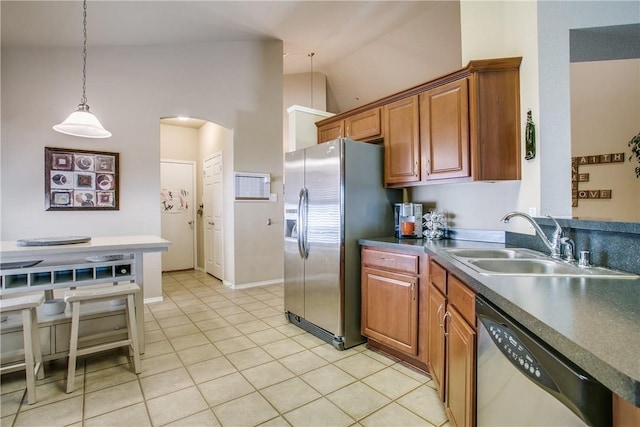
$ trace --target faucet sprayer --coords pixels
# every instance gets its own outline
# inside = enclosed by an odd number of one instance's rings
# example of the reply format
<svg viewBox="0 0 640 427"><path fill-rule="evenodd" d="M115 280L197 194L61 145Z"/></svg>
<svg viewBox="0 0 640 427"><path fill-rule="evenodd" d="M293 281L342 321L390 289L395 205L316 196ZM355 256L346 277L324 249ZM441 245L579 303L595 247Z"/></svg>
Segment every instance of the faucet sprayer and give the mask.
<svg viewBox="0 0 640 427"><path fill-rule="evenodd" d="M501 222L508 223L511 218L515 216L519 216L525 218L533 227L540 238L550 251L551 257L555 259L562 259L561 252L561 239L563 234L563 230L557 221L552 217L548 215L547 217L551 219L555 224L556 227L552 235L551 241L549 240L540 227L530 215L517 211L513 211L506 214L501 220Z"/></svg>

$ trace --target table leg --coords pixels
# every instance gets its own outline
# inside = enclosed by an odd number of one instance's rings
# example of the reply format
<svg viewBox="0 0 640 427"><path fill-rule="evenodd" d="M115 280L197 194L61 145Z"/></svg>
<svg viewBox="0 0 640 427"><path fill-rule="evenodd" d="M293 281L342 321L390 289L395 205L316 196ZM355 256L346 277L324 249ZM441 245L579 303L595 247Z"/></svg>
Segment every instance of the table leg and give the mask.
<svg viewBox="0 0 640 427"><path fill-rule="evenodd" d="M144 354L145 350L144 325L144 294L143 261L143 253L134 253L136 283L140 286L140 293L135 299L137 332L138 331L139 348L140 354Z"/></svg>

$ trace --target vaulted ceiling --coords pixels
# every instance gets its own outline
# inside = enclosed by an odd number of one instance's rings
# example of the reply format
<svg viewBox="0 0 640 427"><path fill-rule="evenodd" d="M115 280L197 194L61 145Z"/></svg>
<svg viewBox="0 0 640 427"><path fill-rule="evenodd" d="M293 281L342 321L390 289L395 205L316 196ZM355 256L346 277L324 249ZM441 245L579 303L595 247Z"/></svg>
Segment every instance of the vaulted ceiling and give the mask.
<svg viewBox="0 0 640 427"><path fill-rule="evenodd" d="M268 39L279 39L283 41L283 59L284 75L310 71L311 61L308 54L314 52L313 69L320 72L351 53L373 42L384 34L391 32L415 16L428 12L436 2L427 1L117 1L89 0L87 10L88 46L125 45L160 45L220 41ZM1 3L1 38L3 46L82 46L82 3L78 1L3 1Z"/></svg>

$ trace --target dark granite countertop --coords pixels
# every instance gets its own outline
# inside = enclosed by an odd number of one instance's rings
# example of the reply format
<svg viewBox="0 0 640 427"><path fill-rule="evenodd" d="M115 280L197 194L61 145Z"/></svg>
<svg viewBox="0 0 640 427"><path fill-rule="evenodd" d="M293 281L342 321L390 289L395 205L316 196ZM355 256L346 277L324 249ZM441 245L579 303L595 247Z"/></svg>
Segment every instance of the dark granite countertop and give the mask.
<svg viewBox="0 0 640 427"><path fill-rule="evenodd" d="M483 296L571 361L584 370L621 397L640 408L640 279L610 279L559 277L494 276L481 275L449 255L445 248L503 248L505 244L455 240L403 240L394 238L360 239L360 245L409 251L425 252Z"/></svg>

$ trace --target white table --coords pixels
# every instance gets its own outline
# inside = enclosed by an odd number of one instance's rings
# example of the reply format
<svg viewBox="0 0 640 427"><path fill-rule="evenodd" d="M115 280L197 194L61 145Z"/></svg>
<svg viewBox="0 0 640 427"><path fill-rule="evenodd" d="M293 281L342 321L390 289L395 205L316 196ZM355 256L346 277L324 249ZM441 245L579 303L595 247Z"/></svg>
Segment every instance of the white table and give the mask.
<svg viewBox="0 0 640 427"><path fill-rule="evenodd" d="M43 261L33 266L22 268L15 268L0 270L0 296L35 291L45 291L50 298L54 289L75 287L105 283L113 283L125 281L135 281L141 287L141 293L136 300L136 318L140 343L140 351L144 353L144 292L143 253L167 251L170 242L159 237L150 235L134 235L130 236L94 237L88 242L84 243L44 246L20 246L14 241L0 241L0 263L35 261ZM85 257L107 256L124 254L123 260L92 262L85 261Z"/></svg>

